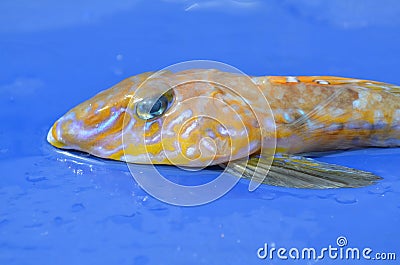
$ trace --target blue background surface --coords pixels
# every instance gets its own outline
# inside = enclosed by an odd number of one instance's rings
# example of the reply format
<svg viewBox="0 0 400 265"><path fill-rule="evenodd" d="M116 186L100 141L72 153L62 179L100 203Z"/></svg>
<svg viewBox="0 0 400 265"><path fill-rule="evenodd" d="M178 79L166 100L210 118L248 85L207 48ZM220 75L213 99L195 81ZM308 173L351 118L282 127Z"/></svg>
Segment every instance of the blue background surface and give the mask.
<svg viewBox="0 0 400 265"><path fill-rule="evenodd" d="M290 261L257 259L256 251L266 243L288 248L336 246L336 237L346 236L349 247L370 247L376 252L395 252L400 260L400 151L396 149L373 149L345 152L323 157L318 159L374 172L385 179L378 184L367 188L323 191L289 189L264 186L251 193L247 190L249 182L242 180L224 197L207 205L188 208L167 205L147 195L133 180L125 164L60 152L46 143L45 136L53 122L73 106L126 77L143 72L157 70L178 62L195 59L210 59L230 64L251 75L334 75L363 78L400 84L399 66L400 44L400 5L398 1L299 1L291 0L262 2L257 0L187 1L172 0L164 1L21 1L3 0L0 4L0 173L0 264L289 264ZM194 177L173 167L161 167L169 176ZM220 172L212 169L203 171L195 177L210 179ZM338 261L324 259L317 264L342 264ZM352 264L380 264L361 260ZM316 262L300 260L295 264L312 264Z"/></svg>

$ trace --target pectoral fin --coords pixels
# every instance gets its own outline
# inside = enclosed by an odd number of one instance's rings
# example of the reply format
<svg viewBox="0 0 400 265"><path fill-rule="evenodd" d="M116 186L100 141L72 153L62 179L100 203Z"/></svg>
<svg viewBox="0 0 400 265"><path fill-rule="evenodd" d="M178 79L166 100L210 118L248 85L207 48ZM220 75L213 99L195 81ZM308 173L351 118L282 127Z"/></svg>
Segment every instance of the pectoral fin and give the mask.
<svg viewBox="0 0 400 265"><path fill-rule="evenodd" d="M270 159L266 159L259 155L254 155L247 159L231 161L226 167L226 171L231 174L269 185L288 187L317 189L338 188L349 188L362 187L370 185L381 179L380 177L368 172L337 165L322 162L309 158L293 155L283 154L274 156L272 164Z"/></svg>

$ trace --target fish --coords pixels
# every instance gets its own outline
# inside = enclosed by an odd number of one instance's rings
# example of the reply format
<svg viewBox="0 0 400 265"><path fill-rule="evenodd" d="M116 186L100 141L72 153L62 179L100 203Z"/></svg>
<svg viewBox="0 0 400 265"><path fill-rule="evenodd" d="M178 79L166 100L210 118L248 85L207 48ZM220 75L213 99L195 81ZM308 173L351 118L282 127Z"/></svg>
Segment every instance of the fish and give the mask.
<svg viewBox="0 0 400 265"><path fill-rule="evenodd" d="M163 164L190 167L202 167L219 164L229 173L235 176L255 180L263 184L287 187L316 189L364 187L376 183L381 177L366 171L318 161L309 157L310 153L373 147L400 147L400 86L369 80L329 76L251 76L212 69L191 69L175 72L170 71L148 72L130 77L74 107L54 123L47 134L47 142L58 148L82 151L97 157L139 164Z"/></svg>

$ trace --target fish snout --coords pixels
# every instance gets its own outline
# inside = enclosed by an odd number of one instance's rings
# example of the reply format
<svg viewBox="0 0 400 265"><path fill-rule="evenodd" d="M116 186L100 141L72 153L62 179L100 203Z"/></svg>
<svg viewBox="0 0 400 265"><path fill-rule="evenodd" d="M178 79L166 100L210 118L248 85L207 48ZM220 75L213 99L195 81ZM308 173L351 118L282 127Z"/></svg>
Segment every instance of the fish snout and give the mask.
<svg viewBox="0 0 400 265"><path fill-rule="evenodd" d="M124 109L116 109L112 108L92 113L86 113L79 110L81 109L75 109L69 112L56 121L47 134L47 141L54 146L60 148L77 150L91 153L98 156L107 157L110 155L104 153L103 149L115 149L115 146L121 146L121 134L125 116L124 113Z"/></svg>
<svg viewBox="0 0 400 265"><path fill-rule="evenodd" d="M76 120L73 114L68 113L59 119L58 119L49 130L47 136L47 141L52 145L59 148L81 150L80 146L86 143L89 138L88 135L88 131L83 124L83 123L78 120Z"/></svg>
<svg viewBox="0 0 400 265"><path fill-rule="evenodd" d="M57 127L58 121L49 129L47 136L47 142L54 146L58 148L63 148L65 147L65 143L63 142L63 138L60 131L57 131Z"/></svg>

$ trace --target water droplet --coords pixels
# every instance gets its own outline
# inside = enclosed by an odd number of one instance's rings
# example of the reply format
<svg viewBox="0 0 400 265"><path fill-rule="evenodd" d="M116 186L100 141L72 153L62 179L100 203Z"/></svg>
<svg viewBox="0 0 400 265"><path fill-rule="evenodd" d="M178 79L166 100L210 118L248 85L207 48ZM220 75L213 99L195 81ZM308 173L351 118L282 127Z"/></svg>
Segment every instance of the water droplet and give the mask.
<svg viewBox="0 0 400 265"><path fill-rule="evenodd" d="M4 220L0 220L0 227L9 223L9 220L7 219L2 219Z"/></svg>
<svg viewBox="0 0 400 265"><path fill-rule="evenodd" d="M339 194L341 195L337 195L335 198L336 201L343 204L352 204L357 202L357 200L355 196L350 194Z"/></svg>
<svg viewBox="0 0 400 265"><path fill-rule="evenodd" d="M72 210L73 212L77 212L81 211L85 209L84 205L80 203L77 203L72 205Z"/></svg>
<svg viewBox="0 0 400 265"><path fill-rule="evenodd" d="M62 217L57 216L57 218L56 216L53 220L56 225L60 225L64 222L63 221Z"/></svg>
<svg viewBox="0 0 400 265"><path fill-rule="evenodd" d="M35 183L38 182L43 181L48 179L46 177L36 176L32 176L28 175L26 178L27 181Z"/></svg>

